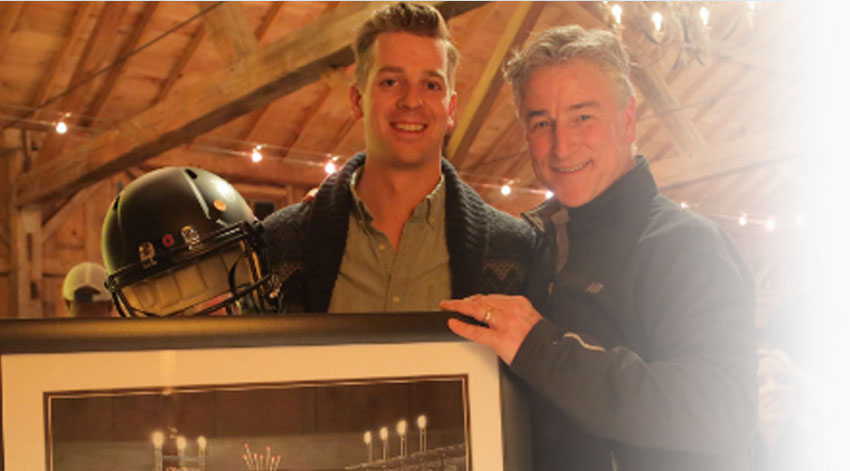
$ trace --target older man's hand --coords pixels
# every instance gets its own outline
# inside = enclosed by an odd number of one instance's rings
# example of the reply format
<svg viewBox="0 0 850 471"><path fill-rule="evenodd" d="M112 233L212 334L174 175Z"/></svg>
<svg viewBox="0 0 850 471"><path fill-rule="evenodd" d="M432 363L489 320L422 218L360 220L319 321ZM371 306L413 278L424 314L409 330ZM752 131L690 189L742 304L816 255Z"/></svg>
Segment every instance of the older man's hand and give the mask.
<svg viewBox="0 0 850 471"><path fill-rule="evenodd" d="M510 366L520 346L532 328L542 317L525 297L519 296L493 295L476 295L460 300L448 300L440 302L440 309L459 312L487 325L478 326L455 319L450 319L447 324L453 332L460 336L491 348Z"/></svg>

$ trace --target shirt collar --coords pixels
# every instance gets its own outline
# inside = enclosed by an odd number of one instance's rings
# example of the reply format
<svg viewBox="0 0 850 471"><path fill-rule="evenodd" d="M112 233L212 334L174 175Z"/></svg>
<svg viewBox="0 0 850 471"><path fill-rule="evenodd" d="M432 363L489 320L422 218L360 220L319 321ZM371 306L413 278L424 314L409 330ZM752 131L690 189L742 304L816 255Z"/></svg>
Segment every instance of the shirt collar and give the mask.
<svg viewBox="0 0 850 471"><path fill-rule="evenodd" d="M439 228L438 223L443 217L445 210L445 176L441 173L439 182L434 188L414 209L411 219L422 219L433 229ZM360 221L366 223L371 224L374 219L365 204L356 192L356 185L363 171L363 167L359 167L353 172L349 183L349 187L354 203L353 209L355 217Z"/></svg>

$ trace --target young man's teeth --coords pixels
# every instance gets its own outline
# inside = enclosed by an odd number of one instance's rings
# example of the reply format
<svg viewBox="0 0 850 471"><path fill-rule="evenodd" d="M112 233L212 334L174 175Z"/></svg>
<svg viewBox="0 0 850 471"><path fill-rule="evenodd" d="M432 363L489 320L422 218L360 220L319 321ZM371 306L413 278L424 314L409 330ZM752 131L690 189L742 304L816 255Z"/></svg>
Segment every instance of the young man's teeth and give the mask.
<svg viewBox="0 0 850 471"><path fill-rule="evenodd" d="M423 130L425 126L421 124L394 123L394 126L400 130L414 132Z"/></svg>

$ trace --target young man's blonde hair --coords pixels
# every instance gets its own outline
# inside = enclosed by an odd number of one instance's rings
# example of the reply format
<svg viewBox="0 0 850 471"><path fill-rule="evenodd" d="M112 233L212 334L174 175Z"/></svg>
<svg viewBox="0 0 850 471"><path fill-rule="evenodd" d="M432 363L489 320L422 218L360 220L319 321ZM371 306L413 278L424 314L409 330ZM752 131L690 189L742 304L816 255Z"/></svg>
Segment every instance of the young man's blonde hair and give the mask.
<svg viewBox="0 0 850 471"><path fill-rule="evenodd" d="M521 106L523 89L530 76L535 70L550 65L565 64L576 58L583 58L595 61L608 76L613 86L618 106L624 108L634 94L634 88L629 77L630 65L628 54L620 40L612 32L596 29L586 30L579 26L571 25L552 28L535 35L530 43L522 50L514 55L507 63L504 72L506 80L511 83L517 108Z"/></svg>
<svg viewBox="0 0 850 471"><path fill-rule="evenodd" d="M453 90L455 71L459 56L457 49L452 43L447 25L439 11L429 5L401 2L383 8L375 12L359 29L353 45L356 65L355 70L355 78L358 87L362 89L366 82L372 59L371 49L378 35L382 33L403 32L436 39L443 41L446 47L447 55L447 70L449 86Z"/></svg>

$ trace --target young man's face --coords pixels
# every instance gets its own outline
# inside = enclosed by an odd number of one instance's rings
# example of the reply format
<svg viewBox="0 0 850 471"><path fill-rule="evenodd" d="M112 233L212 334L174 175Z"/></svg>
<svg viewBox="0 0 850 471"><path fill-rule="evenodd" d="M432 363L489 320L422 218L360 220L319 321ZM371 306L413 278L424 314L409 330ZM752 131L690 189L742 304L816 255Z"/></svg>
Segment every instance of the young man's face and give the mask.
<svg viewBox="0 0 850 471"><path fill-rule="evenodd" d="M633 97L623 110L618 106L611 82L605 72L592 60L577 58L566 64L547 65L533 72L523 89L520 117L524 124L533 166L538 179L552 191L562 204L568 207L577 207L590 202L633 167L631 145L635 136L635 105Z"/></svg>
<svg viewBox="0 0 850 471"><path fill-rule="evenodd" d="M399 168L413 168L440 160L443 138L453 125L456 102L456 94L449 88L446 46L441 40L400 32L379 34L371 49L372 59L366 81L360 90L355 86L351 87L350 93L353 116L364 118L367 155L368 160Z"/></svg>

